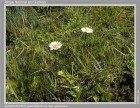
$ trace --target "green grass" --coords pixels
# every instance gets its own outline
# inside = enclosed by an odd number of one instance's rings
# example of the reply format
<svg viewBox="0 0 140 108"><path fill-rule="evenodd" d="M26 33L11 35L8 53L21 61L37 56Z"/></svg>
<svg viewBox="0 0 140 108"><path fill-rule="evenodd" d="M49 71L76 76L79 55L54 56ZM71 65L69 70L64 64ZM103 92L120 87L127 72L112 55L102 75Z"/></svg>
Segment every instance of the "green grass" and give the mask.
<svg viewBox="0 0 140 108"><path fill-rule="evenodd" d="M133 102L134 100L134 6L106 6L70 7L56 7L58 6L50 7L13 7L8 6L6 9L6 101L9 102ZM53 41L58 41L62 43L62 47L58 50L52 52L49 48L49 44ZM83 33L81 30L82 27L89 27L95 31L91 34Z"/></svg>

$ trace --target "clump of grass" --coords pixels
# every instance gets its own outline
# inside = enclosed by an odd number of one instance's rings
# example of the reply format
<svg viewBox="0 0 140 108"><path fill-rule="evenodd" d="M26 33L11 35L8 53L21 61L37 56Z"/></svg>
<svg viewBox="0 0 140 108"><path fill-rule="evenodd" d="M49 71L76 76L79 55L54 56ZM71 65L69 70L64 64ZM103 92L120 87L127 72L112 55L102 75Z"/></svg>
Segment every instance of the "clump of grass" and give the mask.
<svg viewBox="0 0 140 108"><path fill-rule="evenodd" d="M36 7L8 6L6 9L6 100L9 102L57 102L134 102L134 27L134 6L108 6L70 7L59 7L55 6L51 7ZM62 47L58 50L50 50L49 44L54 41L62 42ZM81 31L81 27L88 27L93 29L93 33L85 33Z"/></svg>

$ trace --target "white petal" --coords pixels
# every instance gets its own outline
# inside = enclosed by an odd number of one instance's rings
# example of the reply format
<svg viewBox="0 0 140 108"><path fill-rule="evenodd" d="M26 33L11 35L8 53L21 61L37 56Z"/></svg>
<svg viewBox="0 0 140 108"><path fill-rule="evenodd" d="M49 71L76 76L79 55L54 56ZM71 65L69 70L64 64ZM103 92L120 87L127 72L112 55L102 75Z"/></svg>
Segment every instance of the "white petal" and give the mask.
<svg viewBox="0 0 140 108"><path fill-rule="evenodd" d="M52 47L52 44L49 44L49 47Z"/></svg>
<svg viewBox="0 0 140 108"><path fill-rule="evenodd" d="M85 32L86 28L84 27L80 29L83 31L81 32Z"/></svg>
<svg viewBox="0 0 140 108"><path fill-rule="evenodd" d="M53 50L52 46L50 49L51 50Z"/></svg>
<svg viewBox="0 0 140 108"><path fill-rule="evenodd" d="M91 29L86 33L93 33L93 30Z"/></svg>

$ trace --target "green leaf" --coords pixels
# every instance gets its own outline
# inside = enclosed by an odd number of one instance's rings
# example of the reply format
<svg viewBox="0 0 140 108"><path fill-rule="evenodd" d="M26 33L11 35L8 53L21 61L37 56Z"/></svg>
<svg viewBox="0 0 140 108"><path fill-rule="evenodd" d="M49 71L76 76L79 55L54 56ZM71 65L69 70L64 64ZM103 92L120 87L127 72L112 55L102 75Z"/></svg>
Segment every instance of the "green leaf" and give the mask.
<svg viewBox="0 0 140 108"><path fill-rule="evenodd" d="M94 102L99 102L99 97L97 96L93 96L93 99L96 101Z"/></svg>
<svg viewBox="0 0 140 108"><path fill-rule="evenodd" d="M74 93L76 92L70 91L70 95L76 98L78 96Z"/></svg>
<svg viewBox="0 0 140 108"><path fill-rule="evenodd" d="M72 84L76 81L73 79L68 79L69 83Z"/></svg>
<svg viewBox="0 0 140 108"><path fill-rule="evenodd" d="M58 75L63 76L65 76L63 71L58 71Z"/></svg>

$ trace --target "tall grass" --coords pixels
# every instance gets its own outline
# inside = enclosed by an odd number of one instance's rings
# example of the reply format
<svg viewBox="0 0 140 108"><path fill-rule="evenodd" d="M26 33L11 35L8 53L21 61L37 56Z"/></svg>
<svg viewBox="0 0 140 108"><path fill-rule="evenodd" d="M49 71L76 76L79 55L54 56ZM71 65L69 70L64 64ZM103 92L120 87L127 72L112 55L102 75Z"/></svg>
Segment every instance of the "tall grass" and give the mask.
<svg viewBox="0 0 140 108"><path fill-rule="evenodd" d="M6 100L9 102L133 102L134 100L134 6L103 6L73 7L68 6L66 7L55 6L51 7L43 6L29 7L15 6L7 6L6 9ZM58 50L52 52L49 48L49 44L53 41L58 41L62 43L62 47ZM81 30L82 27L90 27L95 31L91 34L83 33Z"/></svg>

